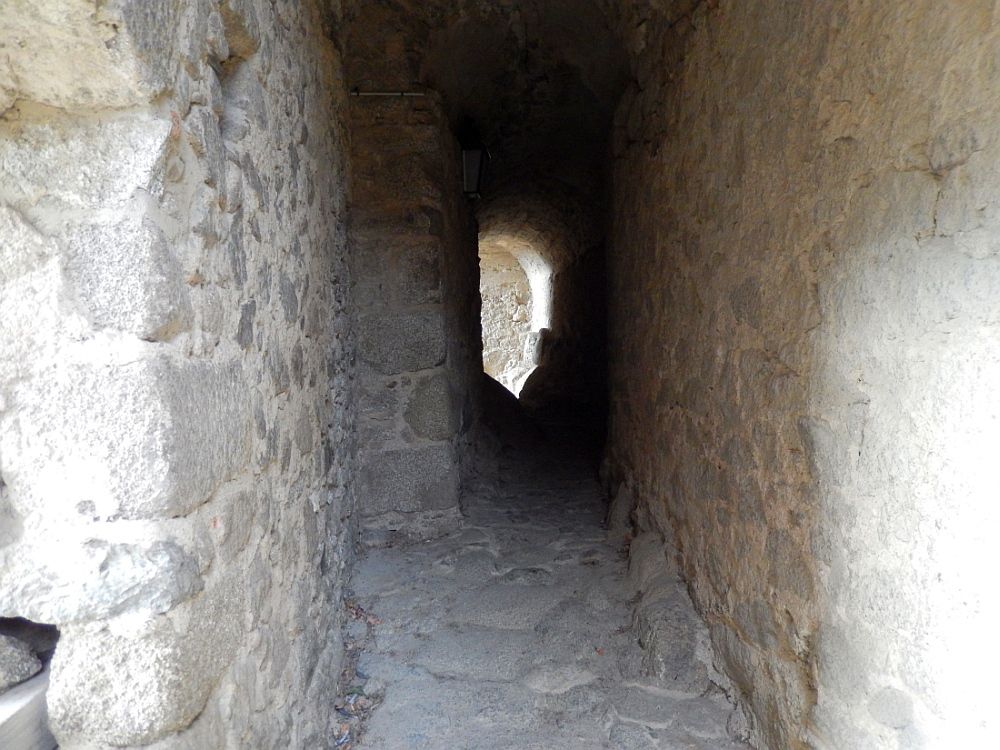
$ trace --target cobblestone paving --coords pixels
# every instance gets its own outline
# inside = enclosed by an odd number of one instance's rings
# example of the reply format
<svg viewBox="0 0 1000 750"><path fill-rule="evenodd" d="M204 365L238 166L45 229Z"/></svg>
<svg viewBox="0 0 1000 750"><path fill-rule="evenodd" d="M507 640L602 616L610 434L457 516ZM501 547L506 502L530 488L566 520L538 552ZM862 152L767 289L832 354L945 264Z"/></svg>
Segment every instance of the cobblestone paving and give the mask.
<svg viewBox="0 0 1000 750"><path fill-rule="evenodd" d="M727 722L733 709L723 692L706 681L694 694L668 688L644 675L642 653L633 628L624 554L607 543L602 526L604 506L594 472L583 462L553 451L537 451L530 455L509 453L501 460L499 476L471 488L464 500L465 523L459 531L434 541L368 550L352 581L358 602L379 621L357 665L366 693L383 696L358 746L372 750L453 749L583 750L593 748L696 750L733 750L747 746L728 737ZM685 594L674 599L691 606ZM679 682L698 685L698 678Z"/></svg>

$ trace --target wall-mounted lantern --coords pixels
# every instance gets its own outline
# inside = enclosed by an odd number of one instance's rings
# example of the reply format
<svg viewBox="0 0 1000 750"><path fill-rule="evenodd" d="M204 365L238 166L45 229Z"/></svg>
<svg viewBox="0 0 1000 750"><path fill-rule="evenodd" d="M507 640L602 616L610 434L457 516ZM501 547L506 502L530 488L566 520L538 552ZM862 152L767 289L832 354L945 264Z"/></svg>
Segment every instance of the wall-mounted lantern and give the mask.
<svg viewBox="0 0 1000 750"><path fill-rule="evenodd" d="M463 148L462 153L463 177L463 191L471 197L478 197L481 191L482 181L485 169L485 165L488 160L488 153L485 149L481 148Z"/></svg>
<svg viewBox="0 0 1000 750"><path fill-rule="evenodd" d="M471 120L467 119L462 122L458 132L458 138L462 151L462 167L463 191L467 196L476 198L480 196L487 164L490 158L489 152L483 144L475 125Z"/></svg>

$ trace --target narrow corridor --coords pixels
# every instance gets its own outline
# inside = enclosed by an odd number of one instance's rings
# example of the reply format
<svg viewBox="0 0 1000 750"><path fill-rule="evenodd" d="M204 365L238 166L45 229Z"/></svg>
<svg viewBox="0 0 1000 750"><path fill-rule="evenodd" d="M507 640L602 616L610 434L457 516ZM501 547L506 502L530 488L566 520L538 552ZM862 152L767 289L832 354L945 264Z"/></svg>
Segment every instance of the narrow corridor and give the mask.
<svg viewBox="0 0 1000 750"><path fill-rule="evenodd" d="M478 0L0 0L0 750L412 750L567 749L978 750L998 747L992 648L1000 623L996 578L1000 516L1000 1Z"/></svg>
<svg viewBox="0 0 1000 750"><path fill-rule="evenodd" d="M674 651L664 655L669 675L665 680L650 676L626 600L636 591L623 583L627 566L624 553L608 543L603 521L606 506L592 466L568 440L505 445L497 465L479 473L464 496L465 521L461 529L434 541L373 549L360 561L353 581L357 602L377 621L371 641L359 660L358 675L366 693L384 695L384 702L374 712L360 747L384 750L435 748L574 750L588 748L719 750L745 746L728 738L726 722L733 710L724 693L708 680L708 637L678 579L669 622L677 627Z"/></svg>

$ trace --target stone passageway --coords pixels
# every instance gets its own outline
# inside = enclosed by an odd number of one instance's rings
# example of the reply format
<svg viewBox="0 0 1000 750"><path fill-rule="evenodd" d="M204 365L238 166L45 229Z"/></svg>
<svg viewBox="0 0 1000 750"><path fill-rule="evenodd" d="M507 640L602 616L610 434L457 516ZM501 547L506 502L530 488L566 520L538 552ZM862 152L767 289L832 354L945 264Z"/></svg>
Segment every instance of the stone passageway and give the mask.
<svg viewBox="0 0 1000 750"><path fill-rule="evenodd" d="M729 750L747 746L728 738L727 721L734 710L723 692L710 681L708 636L678 578L659 582L658 597L672 609L662 619L674 632L661 640L655 665L640 647L629 600L640 581L636 569L628 576L624 550L609 543L603 524L606 506L591 464L564 435L555 441L507 444L490 470L480 471L463 498L463 528L434 541L372 548L359 563L352 582L357 601L378 623L358 662L358 680L367 693L383 696L358 747L385 750L455 748L541 750L582 750L590 748L689 750Z"/></svg>
<svg viewBox="0 0 1000 750"><path fill-rule="evenodd" d="M1000 627L996 543L1000 535L1000 1L910 0L0 0L0 750L169 750L641 748L796 750L977 750L997 747L996 667L985 663ZM32 745L10 739L18 721L41 739Z"/></svg>

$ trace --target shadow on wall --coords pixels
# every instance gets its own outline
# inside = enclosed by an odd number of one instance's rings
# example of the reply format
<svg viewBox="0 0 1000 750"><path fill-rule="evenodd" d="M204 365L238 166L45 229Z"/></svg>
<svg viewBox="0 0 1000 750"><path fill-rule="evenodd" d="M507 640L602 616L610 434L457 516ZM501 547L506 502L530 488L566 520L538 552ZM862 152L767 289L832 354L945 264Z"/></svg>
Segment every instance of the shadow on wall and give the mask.
<svg viewBox="0 0 1000 750"><path fill-rule="evenodd" d="M552 289L552 272L549 263L529 245L506 238L493 238L480 245L480 289L482 307L483 370L517 396L528 378L538 365L540 340L550 324Z"/></svg>

